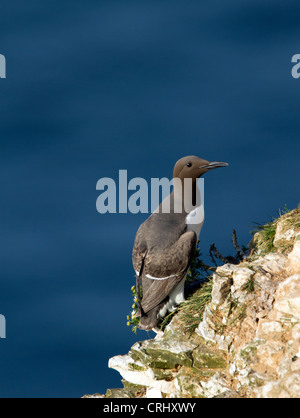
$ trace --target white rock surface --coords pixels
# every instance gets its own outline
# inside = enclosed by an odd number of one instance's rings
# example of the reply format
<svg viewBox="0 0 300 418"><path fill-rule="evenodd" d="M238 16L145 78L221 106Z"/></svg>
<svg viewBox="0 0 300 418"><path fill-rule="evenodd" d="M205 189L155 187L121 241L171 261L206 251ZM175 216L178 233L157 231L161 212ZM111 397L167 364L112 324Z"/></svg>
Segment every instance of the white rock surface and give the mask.
<svg viewBox="0 0 300 418"><path fill-rule="evenodd" d="M145 386L158 391L165 393L172 393L175 387L173 382L168 382L164 380L155 380L153 371L150 368L144 371L135 371L131 370L131 365L133 361L129 354L124 356L118 356L114 357L109 360L109 368L112 368L118 371L125 380L133 384L138 385Z"/></svg>

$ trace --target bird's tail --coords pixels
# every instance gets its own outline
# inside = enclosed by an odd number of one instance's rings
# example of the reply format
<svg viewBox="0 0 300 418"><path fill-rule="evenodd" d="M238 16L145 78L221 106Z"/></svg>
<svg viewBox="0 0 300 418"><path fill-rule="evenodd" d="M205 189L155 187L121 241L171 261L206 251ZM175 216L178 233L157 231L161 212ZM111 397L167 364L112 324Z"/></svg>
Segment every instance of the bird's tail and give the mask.
<svg viewBox="0 0 300 418"><path fill-rule="evenodd" d="M164 306L166 304L167 300L165 300L162 302L157 306L152 309L146 313L142 311L142 312L139 323L139 328L146 331L149 331L155 328L157 328L160 317L159 314L161 310Z"/></svg>
<svg viewBox="0 0 300 418"><path fill-rule="evenodd" d="M139 328L143 330L148 331L152 330L152 329L157 327L158 320L157 317L157 310L155 309L154 311L154 309L148 313L141 316L139 323Z"/></svg>

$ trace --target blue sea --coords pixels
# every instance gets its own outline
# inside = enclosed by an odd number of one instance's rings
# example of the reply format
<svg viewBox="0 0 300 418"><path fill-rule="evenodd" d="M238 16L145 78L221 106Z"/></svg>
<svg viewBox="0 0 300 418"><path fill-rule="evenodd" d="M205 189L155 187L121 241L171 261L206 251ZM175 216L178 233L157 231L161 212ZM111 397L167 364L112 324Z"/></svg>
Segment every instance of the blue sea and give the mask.
<svg viewBox="0 0 300 418"><path fill-rule="evenodd" d="M119 170L128 170L128 177L156 178L171 177L174 163L184 155L197 155L210 161L227 161L231 167L210 172L205 178L205 198L206 222L201 235L200 251L208 261L209 247L213 242L224 255L232 253L231 234L235 227L240 244L248 245L255 222L263 223L278 215L280 207L296 208L300 200L299 191L300 127L299 120L300 80L292 77L292 56L300 53L300 1L259 0L199 1L139 1L45 0L41 2L12 0L1 5L0 22L0 54L5 55L7 78L0 80L0 313L6 317L7 339L0 339L0 397L79 397L89 393L105 393L107 388L121 387L120 374L107 368L108 358L127 353L133 342L153 336L140 330L136 336L126 325L126 316L130 311L132 303L130 288L136 281L130 258L136 230L147 214L99 214L96 210L96 182L104 176L118 180Z"/></svg>

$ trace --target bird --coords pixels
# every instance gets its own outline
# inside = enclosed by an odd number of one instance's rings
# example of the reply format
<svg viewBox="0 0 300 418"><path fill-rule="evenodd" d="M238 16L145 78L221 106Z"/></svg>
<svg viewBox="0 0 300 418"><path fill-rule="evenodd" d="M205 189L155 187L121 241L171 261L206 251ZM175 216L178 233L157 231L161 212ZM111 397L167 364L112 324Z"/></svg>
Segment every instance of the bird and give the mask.
<svg viewBox="0 0 300 418"><path fill-rule="evenodd" d="M139 318L139 326L141 330L158 332L158 323L167 313L172 311L185 300L184 293L185 280L198 243L199 237L204 221L204 209L200 190L197 181L203 174L214 169L228 166L228 163L220 162L210 162L196 156L186 156L176 162L173 173L173 190L161 203L157 209L140 226L136 234L132 254L132 261L136 276L136 289L138 310L136 314Z"/></svg>

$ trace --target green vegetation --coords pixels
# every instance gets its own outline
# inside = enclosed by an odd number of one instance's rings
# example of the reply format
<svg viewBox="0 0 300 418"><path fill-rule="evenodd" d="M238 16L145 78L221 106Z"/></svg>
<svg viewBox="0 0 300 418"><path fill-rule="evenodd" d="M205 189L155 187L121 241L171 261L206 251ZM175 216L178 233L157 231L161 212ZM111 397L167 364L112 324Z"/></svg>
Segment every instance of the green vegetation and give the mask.
<svg viewBox="0 0 300 418"><path fill-rule="evenodd" d="M247 293L251 293L255 291L256 283L254 277L254 273L249 279L242 287L242 291L246 291Z"/></svg>
<svg viewBox="0 0 300 418"><path fill-rule="evenodd" d="M289 246L287 242L280 243L275 246L274 241L276 234L277 227L279 222L282 222L282 231L287 230L292 227L296 230L300 230L300 208L291 211L285 207L285 208L279 211L279 218L272 218L270 222L262 225L257 223L257 227L250 233L253 235L253 246L256 252L263 256L269 253L277 251L279 248L281 252L289 251Z"/></svg>
<svg viewBox="0 0 300 418"><path fill-rule="evenodd" d="M140 318L138 316L137 318L138 310L137 297L136 286L132 286L131 290L133 298L134 304L133 302L132 309L133 309L129 316L128 314L127 317L127 326L132 327L132 331L136 334L139 323ZM142 289L141 287L141 291L142 293Z"/></svg>
<svg viewBox="0 0 300 418"><path fill-rule="evenodd" d="M192 334L198 326L201 321L202 321L205 308L208 303L211 302L212 297L212 293L213 283L211 276L207 281L202 284L201 288L196 291L191 297L178 308L179 316L183 324L184 331Z"/></svg>
<svg viewBox="0 0 300 418"><path fill-rule="evenodd" d="M266 224L262 225L257 225L256 229L252 232L253 235L257 233L260 233L261 254L264 255L275 251L274 243L274 239L276 234L276 230L277 224L278 219L273 219L272 221Z"/></svg>
<svg viewBox="0 0 300 418"><path fill-rule="evenodd" d="M293 226L296 230L300 230L300 205L299 207L292 211L288 211L288 216L286 216L286 218L285 223L290 226Z"/></svg>

